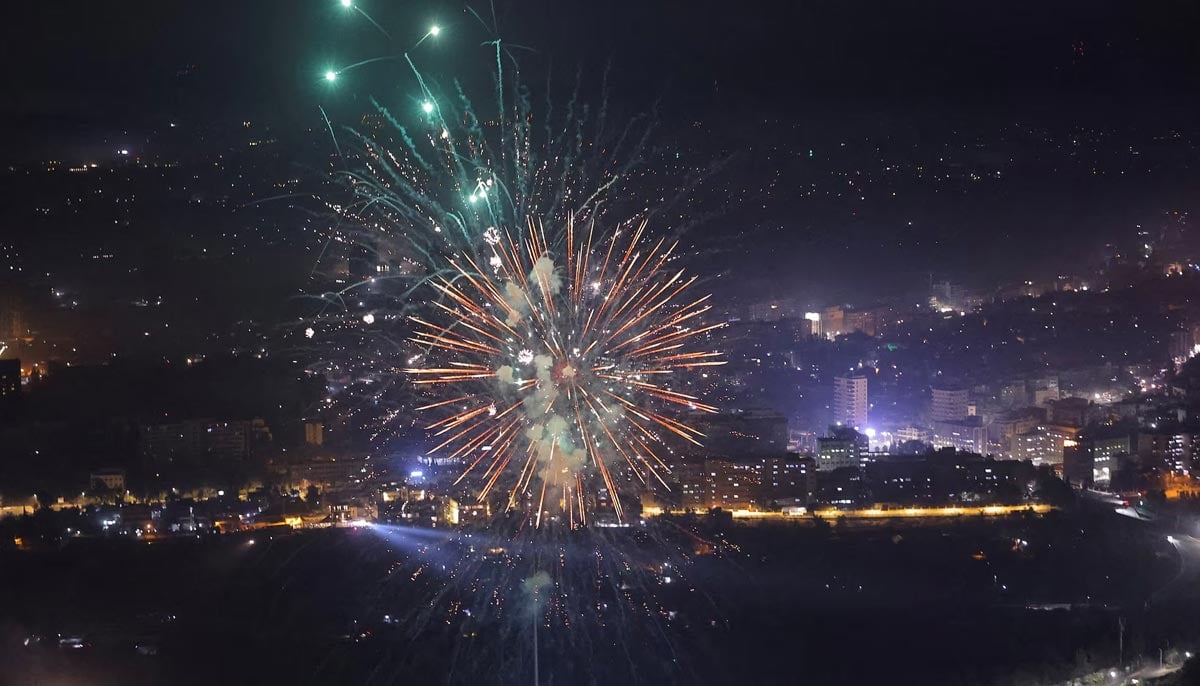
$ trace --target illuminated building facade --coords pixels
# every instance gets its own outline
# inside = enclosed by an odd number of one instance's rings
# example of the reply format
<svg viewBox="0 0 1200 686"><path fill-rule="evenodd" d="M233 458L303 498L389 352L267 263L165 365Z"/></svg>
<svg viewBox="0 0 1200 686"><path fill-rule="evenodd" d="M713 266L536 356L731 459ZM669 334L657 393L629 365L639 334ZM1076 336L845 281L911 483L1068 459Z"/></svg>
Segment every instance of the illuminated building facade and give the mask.
<svg viewBox="0 0 1200 686"><path fill-rule="evenodd" d="M102 469L90 473L89 478L90 487L95 490L102 489L110 491L121 492L126 491L126 472L122 469Z"/></svg>
<svg viewBox="0 0 1200 686"><path fill-rule="evenodd" d="M820 315L820 329L821 333L825 338L834 339L845 332L844 324L845 310L840 306L832 306L824 309Z"/></svg>
<svg viewBox="0 0 1200 686"><path fill-rule="evenodd" d="M704 434L703 457L742 460L768 455L782 455L787 452L789 439L787 418L769 409L752 409L715 414L699 413L689 416L687 424ZM682 454L696 454L692 444L670 439L676 450Z"/></svg>
<svg viewBox="0 0 1200 686"><path fill-rule="evenodd" d="M1193 437L1190 432L1160 430L1151 432L1139 432L1137 444L1138 457L1143 466L1160 468L1179 474L1190 474L1193 469L1192 462L1192 449Z"/></svg>
<svg viewBox="0 0 1200 686"><path fill-rule="evenodd" d="M0 359L0 408L13 406L20 400L21 386L21 365L18 359Z"/></svg>
<svg viewBox="0 0 1200 686"><path fill-rule="evenodd" d="M757 464L762 498L769 502L785 500L807 503L814 493L816 484L816 463L815 458L791 454L785 456L765 458Z"/></svg>
<svg viewBox="0 0 1200 686"><path fill-rule="evenodd" d="M952 421L933 421L933 433L932 442L935 447L939 448L950 447L959 450L984 455L987 451L987 430L979 417L966 417L960 420Z"/></svg>
<svg viewBox="0 0 1200 686"><path fill-rule="evenodd" d="M829 436L819 437L818 442L817 465L818 471L826 472L848 467L860 467L868 453L869 444L866 436L846 427L835 427Z"/></svg>
<svg viewBox="0 0 1200 686"><path fill-rule="evenodd" d="M1006 413L994 419L987 427L988 437L988 453L1007 458L1016 457L1014 450L1014 437L1031 431L1046 421L1046 412L1039 408L1026 408Z"/></svg>
<svg viewBox="0 0 1200 686"><path fill-rule="evenodd" d="M821 314L816 312L806 312L804 315L804 319L809 322L811 334L817 336L823 336L822 319Z"/></svg>
<svg viewBox="0 0 1200 686"><path fill-rule="evenodd" d="M1119 460L1132 455L1132 442L1129 435L1095 439L1092 443L1092 453L1093 483L1100 486L1107 486L1120 465Z"/></svg>
<svg viewBox="0 0 1200 686"><path fill-rule="evenodd" d="M930 421L937 422L955 422L965 419L968 415L968 406L970 402L969 392L966 388L948 387L933 387L931 393L932 397Z"/></svg>
<svg viewBox="0 0 1200 686"><path fill-rule="evenodd" d="M844 312L843 319L844 333L861 333L868 336L874 337L878 332L879 327L878 314L875 310L852 310Z"/></svg>
<svg viewBox="0 0 1200 686"><path fill-rule="evenodd" d="M759 495L760 479L758 464L720 460L704 460L681 466L675 475L679 482L679 506L686 510L705 511L716 508L731 510L749 509L755 507Z"/></svg>
<svg viewBox="0 0 1200 686"><path fill-rule="evenodd" d="M196 419L177 423L141 426L139 440L139 449L144 461L151 463L167 463L200 459L243 460L250 457L256 444L261 441L270 441L271 435L263 419L226 421L207 419Z"/></svg>
<svg viewBox="0 0 1200 686"><path fill-rule="evenodd" d="M323 445L324 431L324 427L323 423L314 421L304 423L305 443L309 445L319 446Z"/></svg>
<svg viewBox="0 0 1200 686"><path fill-rule="evenodd" d="M833 411L831 419L835 424L856 429L866 428L868 419L868 381L866 376L860 375L850 375L834 377Z"/></svg>
<svg viewBox="0 0 1200 686"><path fill-rule="evenodd" d="M1028 432L1015 435L1013 439L1013 459L1031 460L1035 464L1062 465L1064 448L1078 445L1079 427L1051 424L1047 423L1040 425Z"/></svg>

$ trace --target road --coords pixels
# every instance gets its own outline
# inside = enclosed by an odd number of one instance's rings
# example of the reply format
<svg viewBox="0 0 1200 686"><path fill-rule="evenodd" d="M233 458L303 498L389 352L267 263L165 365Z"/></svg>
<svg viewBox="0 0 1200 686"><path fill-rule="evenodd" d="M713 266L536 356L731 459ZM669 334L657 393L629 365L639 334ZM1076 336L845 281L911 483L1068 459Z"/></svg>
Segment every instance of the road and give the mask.
<svg viewBox="0 0 1200 686"><path fill-rule="evenodd" d="M1148 603L1157 604L1165 600L1183 598L1194 600L1200 597L1200 539L1187 535L1176 534L1167 536L1167 540L1174 546L1180 556L1180 572L1149 597Z"/></svg>

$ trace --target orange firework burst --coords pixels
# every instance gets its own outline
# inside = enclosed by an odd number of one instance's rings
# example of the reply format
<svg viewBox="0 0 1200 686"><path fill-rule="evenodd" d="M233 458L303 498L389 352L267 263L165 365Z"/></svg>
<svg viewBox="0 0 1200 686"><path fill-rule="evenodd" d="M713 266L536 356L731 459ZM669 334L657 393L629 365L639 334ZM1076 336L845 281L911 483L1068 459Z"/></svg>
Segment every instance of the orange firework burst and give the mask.
<svg viewBox="0 0 1200 686"><path fill-rule="evenodd" d="M668 268L676 245L645 240L645 221L630 231L617 231L595 240L594 223L579 233L571 220L557 243L548 243L543 227L531 221L523 237L489 228L481 261L468 255L451 260L452 275L432 282L439 294L436 317L411 317L415 332L411 340L430 352L431 366L406 369L417 386L449 391L450 397L417 408L446 414L427 426L438 442L431 451L467 465L459 479L479 478L479 500L507 490L507 508L532 511L536 525L556 502L571 525L587 524L589 513L602 503L622 521L621 491L636 490L655 481L666 487L667 464L660 455L666 433L700 446L700 432L676 418L681 411L717 411L679 388L689 369L723 364L716 352L693 350L702 336L724 324L701 325L701 317L711 309L708 295L694 299L683 296L697 278Z"/></svg>

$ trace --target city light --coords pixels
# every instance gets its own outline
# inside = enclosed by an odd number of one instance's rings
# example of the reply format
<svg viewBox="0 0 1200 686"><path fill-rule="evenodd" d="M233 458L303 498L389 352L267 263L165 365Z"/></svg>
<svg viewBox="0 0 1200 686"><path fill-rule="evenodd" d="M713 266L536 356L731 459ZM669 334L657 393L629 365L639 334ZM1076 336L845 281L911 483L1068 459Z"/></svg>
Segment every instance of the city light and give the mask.
<svg viewBox="0 0 1200 686"><path fill-rule="evenodd" d="M82 71L55 38L138 24L139 8L106 3L102 18L71 11L11 32L26 60L0 203L12 228L0 243L0 449L7 481L0 496L0 559L17 561L16 613L39 619L5 673L53 678L68 652L115 674L163 648L156 671L184 674L218 654L228 674L318 674L327 682L453 673L455 681L775 683L789 680L940 683L950 676L1056 675L1096 684L1176 682L1196 664L1185 632L1200 568L1200 265L1194 159L1200 126L1117 97L1086 106L1088 123L1036 106L1014 119L963 106L989 92L1005 112L1039 100L1069 73L1066 95L1137 84L1154 102L1175 101L1187 31L1149 32L1131 70L1111 69L1129 55L1079 31L1065 14L1031 38L968 13L885 13L898 40L861 40L862 22L843 13L771 14L728 60L729 13L691 12L682 32L671 9L648 3L634 14L556 6L552 24L474 3L453 16L430 6L411 13L375 0L324 0L280 17L250 10L163 23L157 42L103 41ZM213 64L242 70L264 88L227 87L214 107L188 108L166 81L131 78L128 62L162 66L178 85L211 80ZM58 568L120 576L100 600L137 608L97 623ZM991 641L987 664L975 664L980 642L1046 610L1049 642ZM920 618L948 618L898 650L871 650L871 637L921 628ZM815 654L776 639L795 624L821 643ZM770 59L799 27L812 45L791 59ZM1030 44L980 71L996 40ZM850 98L804 97L823 83L855 85ZM1131 29L1102 16L1088 35L1128 37ZM564 70L583 49L618 61ZM1153 26L1186 26L1163 9L1147 8ZM249 634L270 636L270 651L239 648ZM93 93L120 93L125 107L96 106ZM166 583L139 585L139 560ZM852 62L816 58L851 44ZM641 83L672 84L657 103ZM938 35L936 54L907 35ZM929 75L952 92L930 101Z"/></svg>
<svg viewBox="0 0 1200 686"><path fill-rule="evenodd" d="M783 519L807 516L833 520L841 518L850 519L908 519L933 518L989 517L1019 515L1023 513L1044 514L1056 509L1049 505L1037 503L1020 505L971 507L916 507L894 508L840 509L829 508L810 511L802 508L792 511L737 509L730 511L734 519Z"/></svg>

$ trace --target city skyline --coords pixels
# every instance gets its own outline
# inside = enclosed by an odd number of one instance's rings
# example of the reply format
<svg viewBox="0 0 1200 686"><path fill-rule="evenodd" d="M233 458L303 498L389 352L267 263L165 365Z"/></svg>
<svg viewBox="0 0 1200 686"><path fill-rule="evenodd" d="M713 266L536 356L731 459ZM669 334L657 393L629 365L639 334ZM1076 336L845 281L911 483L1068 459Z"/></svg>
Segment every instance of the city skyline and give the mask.
<svg viewBox="0 0 1200 686"><path fill-rule="evenodd" d="M915 683L1009 686L1200 684L1200 239L1193 224L1200 173L1198 9L1184 3L1063 2L1034 7L976 4L634 2L285 0L102 4L73 1L16 7L0 35L21 57L0 123L9 134L0 147L0 665L20 683L212 684L389 683L678 684ZM863 640L911 633L924 641Z"/></svg>

